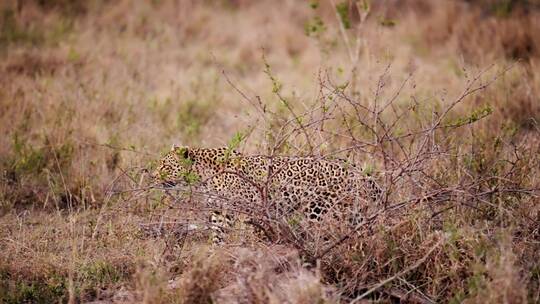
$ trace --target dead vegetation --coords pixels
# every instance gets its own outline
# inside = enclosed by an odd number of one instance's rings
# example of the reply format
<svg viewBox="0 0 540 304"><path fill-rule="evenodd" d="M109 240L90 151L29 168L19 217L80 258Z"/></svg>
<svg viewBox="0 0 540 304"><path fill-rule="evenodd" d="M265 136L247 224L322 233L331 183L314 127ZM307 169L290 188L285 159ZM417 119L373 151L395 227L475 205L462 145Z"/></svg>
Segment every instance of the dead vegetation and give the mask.
<svg viewBox="0 0 540 304"><path fill-rule="evenodd" d="M261 1L221 1L212 4L195 1L164 1L111 3L68 1L8 2L2 5L0 40L0 170L0 301L8 303L31 302L79 302L92 301L160 303L322 303L405 302L534 303L540 301L540 168L540 94L538 9L532 1L450 1L438 6L429 1L312 1L308 3ZM230 230L224 247L208 247L206 194L182 189L166 190L153 186L147 175L157 157L174 143L211 147L228 145L249 154L340 157L360 166L365 173L373 175L384 190L383 197L366 211L365 220L354 226L331 220L313 226L292 215L236 204L231 212L253 215L262 223L270 240L262 240L243 227Z"/></svg>

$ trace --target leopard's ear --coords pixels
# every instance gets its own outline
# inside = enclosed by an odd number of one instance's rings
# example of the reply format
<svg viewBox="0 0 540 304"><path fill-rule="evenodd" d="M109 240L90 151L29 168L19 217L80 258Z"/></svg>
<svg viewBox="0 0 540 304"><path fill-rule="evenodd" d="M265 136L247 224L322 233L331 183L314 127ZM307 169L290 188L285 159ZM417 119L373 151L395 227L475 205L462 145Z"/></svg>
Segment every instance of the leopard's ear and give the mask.
<svg viewBox="0 0 540 304"><path fill-rule="evenodd" d="M183 158L186 159L190 158L189 157L189 148L187 147L183 147L181 150Z"/></svg>
<svg viewBox="0 0 540 304"><path fill-rule="evenodd" d="M172 150L177 156L183 159L188 159L189 157L190 152L190 148L186 146L181 146L173 145Z"/></svg>

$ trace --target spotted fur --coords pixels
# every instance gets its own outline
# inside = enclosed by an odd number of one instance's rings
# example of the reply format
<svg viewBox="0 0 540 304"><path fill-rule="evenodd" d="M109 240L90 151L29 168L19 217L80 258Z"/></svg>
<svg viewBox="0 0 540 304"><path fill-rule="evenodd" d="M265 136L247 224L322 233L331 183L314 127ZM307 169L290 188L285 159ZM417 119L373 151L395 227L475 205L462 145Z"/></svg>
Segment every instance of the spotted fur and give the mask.
<svg viewBox="0 0 540 304"><path fill-rule="evenodd" d="M184 184L194 184L215 194L229 203L235 203L259 205L270 202L276 213L281 214L300 210L309 221L318 221L328 213L336 214L337 210L348 215L347 219L356 222L361 221L362 211L367 206L380 198L381 193L380 189L373 180L362 173L354 166L342 160L332 160L309 157L286 157L246 156L226 148L217 148L213 149L182 147L175 147L162 158L153 175L165 185ZM212 216L212 221L218 221L216 212Z"/></svg>

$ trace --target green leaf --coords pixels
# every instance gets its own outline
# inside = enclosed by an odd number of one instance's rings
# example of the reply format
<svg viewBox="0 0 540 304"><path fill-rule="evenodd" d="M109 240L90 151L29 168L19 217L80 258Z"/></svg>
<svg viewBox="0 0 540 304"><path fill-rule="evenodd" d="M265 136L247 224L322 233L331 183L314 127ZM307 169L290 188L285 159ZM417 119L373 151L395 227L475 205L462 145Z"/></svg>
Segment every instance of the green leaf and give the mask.
<svg viewBox="0 0 540 304"><path fill-rule="evenodd" d="M349 17L349 11L348 4L346 1L336 5L336 10L345 29L350 29L351 27L351 23Z"/></svg>
<svg viewBox="0 0 540 304"><path fill-rule="evenodd" d="M446 125L446 127L458 127L469 124L473 123L488 116L492 114L493 110L489 105L485 105L485 106L475 109L469 116L465 117L461 117L453 121Z"/></svg>
<svg viewBox="0 0 540 304"><path fill-rule="evenodd" d="M326 28L325 24L319 16L316 16L306 22L306 23L304 27L305 33L308 36L317 36L325 32Z"/></svg>
<svg viewBox="0 0 540 304"><path fill-rule="evenodd" d="M363 0L360 6L360 7L363 11L368 12L370 9L370 4L369 0Z"/></svg>
<svg viewBox="0 0 540 304"><path fill-rule="evenodd" d="M228 149L233 150L237 149L238 147L244 139L245 138L245 134L243 132L239 131L237 131L229 141L228 144Z"/></svg>
<svg viewBox="0 0 540 304"><path fill-rule="evenodd" d="M193 172L187 172L184 176L185 181L190 185L192 185L200 181L200 176L197 174Z"/></svg>
<svg viewBox="0 0 540 304"><path fill-rule="evenodd" d="M397 24L395 20L384 18L380 17L382 18L379 18L379 23L381 26L388 27L393 27Z"/></svg>

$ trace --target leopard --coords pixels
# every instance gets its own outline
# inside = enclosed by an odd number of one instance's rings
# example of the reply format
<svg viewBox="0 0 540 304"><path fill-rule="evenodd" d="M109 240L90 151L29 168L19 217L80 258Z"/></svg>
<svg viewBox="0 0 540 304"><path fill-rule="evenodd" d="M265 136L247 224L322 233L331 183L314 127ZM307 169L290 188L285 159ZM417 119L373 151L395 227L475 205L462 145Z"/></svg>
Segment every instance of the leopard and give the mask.
<svg viewBox="0 0 540 304"><path fill-rule="evenodd" d="M236 220L230 212L223 212L228 205L257 207L260 212L282 216L293 214L301 214L308 222L318 222L330 214L353 223L361 222L367 208L381 200L383 191L373 177L368 175L354 164L346 160L311 156L283 156L245 155L229 147L203 148L173 145L170 151L159 160L156 170L152 174L153 179L159 184L167 188L182 186L189 186L208 194L210 202L221 206L210 213L209 221L214 232L212 237L214 243L222 243L225 230ZM257 223L248 217L247 222Z"/></svg>

